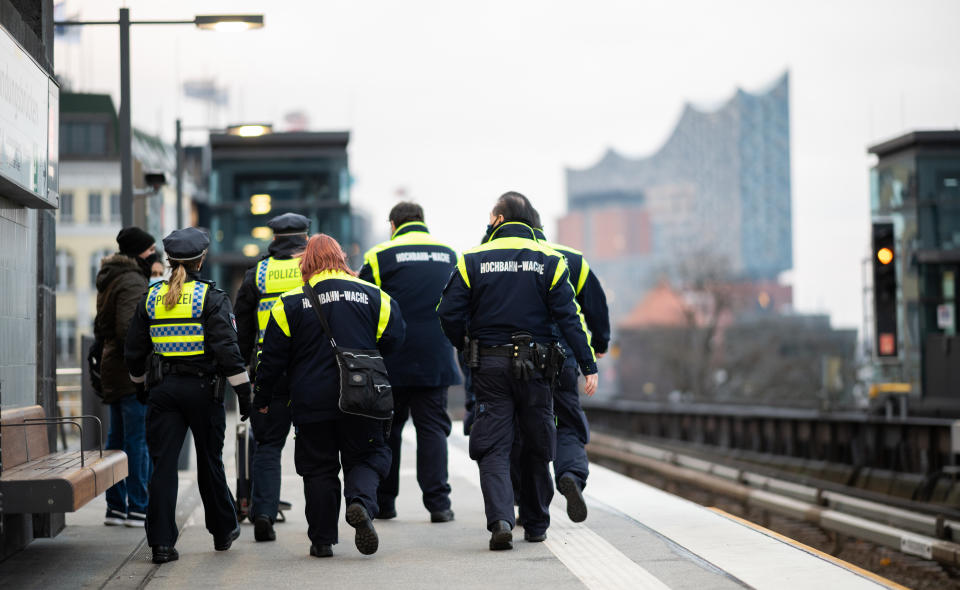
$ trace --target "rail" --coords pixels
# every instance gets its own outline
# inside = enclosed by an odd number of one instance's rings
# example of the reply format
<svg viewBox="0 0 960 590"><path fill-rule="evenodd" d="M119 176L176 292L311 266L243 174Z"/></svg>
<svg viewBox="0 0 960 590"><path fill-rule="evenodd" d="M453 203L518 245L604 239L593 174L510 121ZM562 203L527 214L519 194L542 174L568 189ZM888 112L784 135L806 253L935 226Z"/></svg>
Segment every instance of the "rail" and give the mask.
<svg viewBox="0 0 960 590"><path fill-rule="evenodd" d="M595 459L603 459L653 472L668 479L691 485L733 498L747 505L818 526L825 530L855 537L925 559L953 566L960 566L960 545L947 539L960 532L960 513L954 510L943 509L944 514L934 516L905 510L852 496L807 486L639 443L601 434L593 434L587 451Z"/></svg>

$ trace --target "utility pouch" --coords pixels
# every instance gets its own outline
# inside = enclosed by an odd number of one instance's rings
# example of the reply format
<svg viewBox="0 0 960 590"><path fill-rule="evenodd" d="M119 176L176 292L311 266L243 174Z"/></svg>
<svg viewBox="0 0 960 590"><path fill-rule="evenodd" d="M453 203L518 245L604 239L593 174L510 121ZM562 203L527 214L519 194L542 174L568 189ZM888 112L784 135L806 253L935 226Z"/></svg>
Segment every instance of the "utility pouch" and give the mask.
<svg viewBox="0 0 960 590"><path fill-rule="evenodd" d="M147 377L145 381L145 389L148 391L157 385L162 382L164 376L163 365L163 357L153 353L150 357L147 372Z"/></svg>
<svg viewBox="0 0 960 590"><path fill-rule="evenodd" d="M480 367L480 344L478 340L474 339L472 340L467 338L465 343L464 352L465 363L468 368L472 369L476 369Z"/></svg>
<svg viewBox="0 0 960 590"><path fill-rule="evenodd" d="M223 403L225 396L225 390L226 380L223 376L217 375L212 379L212 393L214 402L219 403Z"/></svg>
<svg viewBox="0 0 960 590"><path fill-rule="evenodd" d="M565 362L566 356L564 349L558 342L554 342L549 346L547 367L545 373L550 382L552 387L557 384Z"/></svg>
<svg viewBox="0 0 960 590"><path fill-rule="evenodd" d="M514 379L526 381L530 380L534 373L538 368L536 364L537 346L532 337L529 333L519 332L511 335L511 342L513 346L514 355L511 359L512 374Z"/></svg>

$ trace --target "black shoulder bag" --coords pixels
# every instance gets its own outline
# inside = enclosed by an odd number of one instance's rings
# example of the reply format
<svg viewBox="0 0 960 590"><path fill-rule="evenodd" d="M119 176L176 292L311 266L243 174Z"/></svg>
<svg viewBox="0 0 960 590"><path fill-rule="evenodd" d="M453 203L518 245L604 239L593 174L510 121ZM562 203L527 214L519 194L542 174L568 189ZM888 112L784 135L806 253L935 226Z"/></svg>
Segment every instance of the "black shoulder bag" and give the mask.
<svg viewBox="0 0 960 590"><path fill-rule="evenodd" d="M328 323L320 308L320 304L317 294L309 283L305 283L303 289L320 322L334 352L338 363L340 376L340 390L339 407L342 412L380 420L388 420L393 418L393 396L384 361L378 350L349 349L338 347Z"/></svg>

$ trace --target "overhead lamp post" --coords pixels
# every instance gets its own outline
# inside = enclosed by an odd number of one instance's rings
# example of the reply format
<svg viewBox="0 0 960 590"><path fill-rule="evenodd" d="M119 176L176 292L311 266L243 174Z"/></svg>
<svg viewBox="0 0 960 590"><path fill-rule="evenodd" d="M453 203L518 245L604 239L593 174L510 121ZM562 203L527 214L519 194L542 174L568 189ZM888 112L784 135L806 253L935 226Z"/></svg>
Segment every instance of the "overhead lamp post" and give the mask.
<svg viewBox="0 0 960 590"><path fill-rule="evenodd" d="M133 199L132 128L130 102L130 58L129 35L131 25L195 25L198 29L220 31L243 31L264 27L264 15L200 15L191 20L152 20L130 21L129 8L120 8L118 21L55 21L56 26L114 25L118 25L120 33L120 85L119 134L121 169L121 189L120 206L122 227L127 227L133 224Z"/></svg>

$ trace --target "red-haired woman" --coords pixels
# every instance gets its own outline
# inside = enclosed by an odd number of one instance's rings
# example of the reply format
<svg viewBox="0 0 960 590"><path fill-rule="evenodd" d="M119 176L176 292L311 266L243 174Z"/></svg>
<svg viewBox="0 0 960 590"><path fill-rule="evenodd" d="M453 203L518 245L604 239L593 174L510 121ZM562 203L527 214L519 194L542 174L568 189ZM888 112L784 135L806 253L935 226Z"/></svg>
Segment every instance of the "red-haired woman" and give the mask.
<svg viewBox="0 0 960 590"><path fill-rule="evenodd" d="M328 558L337 539L337 522L340 506L340 466L342 461L344 473L344 497L347 504L346 521L356 529L355 542L360 553L371 554L378 549L378 538L371 521L378 515L377 489L391 466L391 453L385 441L382 421L342 413L339 408L339 369L334 352L304 290L300 287L284 293L271 310L257 372L254 406L260 412L266 412L274 389L284 376L288 377L292 417L296 432L295 461L297 472L303 477L311 556ZM339 243L327 234L311 236L301 259L301 276L316 292L320 306L338 346L356 349L378 349L384 353L403 343L405 324L396 303L376 286L356 278Z"/></svg>

